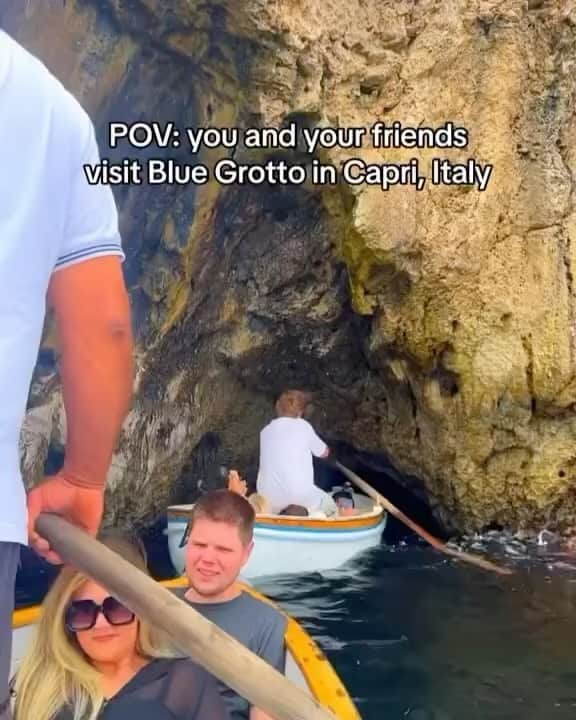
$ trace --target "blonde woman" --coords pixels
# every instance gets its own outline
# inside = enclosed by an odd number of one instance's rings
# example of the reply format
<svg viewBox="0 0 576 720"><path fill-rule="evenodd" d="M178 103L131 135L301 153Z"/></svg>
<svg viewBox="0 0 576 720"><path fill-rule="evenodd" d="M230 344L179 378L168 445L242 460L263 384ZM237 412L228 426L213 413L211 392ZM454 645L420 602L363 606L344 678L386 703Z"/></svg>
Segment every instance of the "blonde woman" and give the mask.
<svg viewBox="0 0 576 720"><path fill-rule="evenodd" d="M44 600L41 616L32 643L13 680L14 720L167 720L230 720L218 691L215 679L189 659L175 657L156 631L110 595L108 591L72 568L64 567ZM107 535L102 537L102 542L141 570L147 572L145 557L141 547L125 538Z"/></svg>

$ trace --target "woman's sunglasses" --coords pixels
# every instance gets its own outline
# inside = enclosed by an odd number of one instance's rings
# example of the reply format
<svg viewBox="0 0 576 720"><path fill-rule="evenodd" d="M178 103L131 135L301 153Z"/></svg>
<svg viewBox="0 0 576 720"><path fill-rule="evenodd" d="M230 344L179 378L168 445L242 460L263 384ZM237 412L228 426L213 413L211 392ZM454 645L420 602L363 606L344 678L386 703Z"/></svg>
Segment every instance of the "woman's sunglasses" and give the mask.
<svg viewBox="0 0 576 720"><path fill-rule="evenodd" d="M114 598L110 596L105 598L101 605L89 599L73 601L69 605L66 610L65 617L65 624L69 631L74 632L84 631L93 628L96 622L99 614L101 611L110 625L117 626L126 625L132 623L135 617L134 613Z"/></svg>

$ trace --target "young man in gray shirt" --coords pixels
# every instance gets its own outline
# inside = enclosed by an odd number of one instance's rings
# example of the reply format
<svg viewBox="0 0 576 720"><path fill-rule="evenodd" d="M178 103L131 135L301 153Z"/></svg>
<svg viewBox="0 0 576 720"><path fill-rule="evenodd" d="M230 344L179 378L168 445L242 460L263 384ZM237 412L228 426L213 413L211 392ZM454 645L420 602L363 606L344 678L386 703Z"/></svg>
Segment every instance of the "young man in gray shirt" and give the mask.
<svg viewBox="0 0 576 720"><path fill-rule="evenodd" d="M284 674L285 667L285 647L284 640L287 618L273 607L247 593L238 582L238 577L252 550L255 513L249 502L239 494L226 490L217 490L205 494L195 503L188 528L185 555L189 587L173 591L205 617ZM231 714L231 720L273 720L265 712L252 706L234 691L221 683L220 687Z"/></svg>

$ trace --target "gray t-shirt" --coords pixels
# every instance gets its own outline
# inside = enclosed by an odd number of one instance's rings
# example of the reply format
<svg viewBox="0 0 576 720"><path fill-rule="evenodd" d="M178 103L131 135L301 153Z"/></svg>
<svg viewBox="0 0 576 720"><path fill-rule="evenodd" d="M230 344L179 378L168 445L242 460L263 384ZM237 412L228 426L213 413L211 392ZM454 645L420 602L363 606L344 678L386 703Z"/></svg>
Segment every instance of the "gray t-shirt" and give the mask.
<svg viewBox="0 0 576 720"><path fill-rule="evenodd" d="M179 598L184 600L198 612L225 632L233 637L280 672L284 673L286 652L284 639L287 622L286 617L270 605L243 592L233 600L215 603L194 603L185 598L186 588L178 588L173 591ZM249 720L250 703L218 680L221 692L231 713L231 720Z"/></svg>

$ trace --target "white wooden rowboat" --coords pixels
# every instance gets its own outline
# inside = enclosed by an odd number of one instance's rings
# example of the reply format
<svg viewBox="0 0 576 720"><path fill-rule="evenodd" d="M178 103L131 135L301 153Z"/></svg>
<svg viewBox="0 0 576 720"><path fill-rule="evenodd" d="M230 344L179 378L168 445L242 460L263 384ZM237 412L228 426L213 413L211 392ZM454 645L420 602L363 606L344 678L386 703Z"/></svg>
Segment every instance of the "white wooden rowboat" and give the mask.
<svg viewBox="0 0 576 720"><path fill-rule="evenodd" d="M287 649L285 674L290 680L309 693L322 705L333 712L339 720L362 720L349 694L331 664L312 638L308 634L294 619L289 617L285 636ZM11 675L15 672L29 642L41 610L39 606L16 610L13 616L13 645L11 669ZM186 583L184 579L160 581L165 587L183 587ZM256 592L252 587L244 588L257 597L274 605L269 599Z"/></svg>
<svg viewBox="0 0 576 720"><path fill-rule="evenodd" d="M251 557L242 572L242 577L248 581L283 574L295 574L336 569L361 553L380 544L387 518L383 508L364 495L354 493L354 500L359 513L353 516L332 518L298 517L263 514L257 514L254 533L255 541ZM166 533L171 562L177 574L182 575L185 569L184 548L180 546L193 505L174 505L168 507Z"/></svg>

